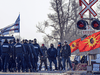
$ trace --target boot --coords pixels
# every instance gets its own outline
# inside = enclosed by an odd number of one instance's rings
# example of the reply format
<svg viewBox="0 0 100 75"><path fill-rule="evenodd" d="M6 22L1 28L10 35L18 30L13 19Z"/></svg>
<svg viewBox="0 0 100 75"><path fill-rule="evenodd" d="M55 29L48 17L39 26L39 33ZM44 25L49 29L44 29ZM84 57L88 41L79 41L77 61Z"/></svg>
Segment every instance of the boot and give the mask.
<svg viewBox="0 0 100 75"><path fill-rule="evenodd" d="M17 71L20 72L20 70Z"/></svg>
<svg viewBox="0 0 100 75"><path fill-rule="evenodd" d="M35 69L33 69L32 72L35 72Z"/></svg>
<svg viewBox="0 0 100 75"><path fill-rule="evenodd" d="M52 71L52 67L50 67L50 71Z"/></svg>
<svg viewBox="0 0 100 75"><path fill-rule="evenodd" d="M29 72L27 68L26 71L27 72Z"/></svg>
<svg viewBox="0 0 100 75"><path fill-rule="evenodd" d="M30 72L32 72L32 68L31 67Z"/></svg>
<svg viewBox="0 0 100 75"><path fill-rule="evenodd" d="M58 70L56 66L55 70Z"/></svg>
<svg viewBox="0 0 100 75"><path fill-rule="evenodd" d="M61 67L61 70L63 70L63 67Z"/></svg>
<svg viewBox="0 0 100 75"><path fill-rule="evenodd" d="M41 71L41 65L39 68L39 71Z"/></svg>
<svg viewBox="0 0 100 75"><path fill-rule="evenodd" d="M60 70L60 67L58 67L58 70Z"/></svg>
<svg viewBox="0 0 100 75"><path fill-rule="evenodd" d="M45 68L45 71L48 71L48 68Z"/></svg>

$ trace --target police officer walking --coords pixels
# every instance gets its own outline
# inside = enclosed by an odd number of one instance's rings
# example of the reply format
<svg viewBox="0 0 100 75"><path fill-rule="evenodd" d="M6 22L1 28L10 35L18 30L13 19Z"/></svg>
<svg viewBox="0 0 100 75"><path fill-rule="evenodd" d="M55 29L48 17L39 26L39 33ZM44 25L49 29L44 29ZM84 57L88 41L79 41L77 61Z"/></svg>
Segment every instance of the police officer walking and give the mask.
<svg viewBox="0 0 100 75"><path fill-rule="evenodd" d="M55 65L55 70L57 70L57 62L56 58L57 56L57 52L56 47L55 49L53 44L51 44L49 49L47 51L48 57L50 64L50 72L52 69L52 61Z"/></svg>
<svg viewBox="0 0 100 75"><path fill-rule="evenodd" d="M16 60L16 65L18 69L18 72L20 72L20 66L21 68L20 62L22 65L22 69L24 73L25 66L24 68L24 57L23 57L25 53L25 49L21 43L19 43L19 39L17 39L17 42L15 46L14 47L14 53Z"/></svg>
<svg viewBox="0 0 100 75"><path fill-rule="evenodd" d="M7 40L6 38L3 44L1 49L2 55L3 68L3 72L7 72L7 65L9 61L9 52L11 52L10 49L11 49L9 44Z"/></svg>

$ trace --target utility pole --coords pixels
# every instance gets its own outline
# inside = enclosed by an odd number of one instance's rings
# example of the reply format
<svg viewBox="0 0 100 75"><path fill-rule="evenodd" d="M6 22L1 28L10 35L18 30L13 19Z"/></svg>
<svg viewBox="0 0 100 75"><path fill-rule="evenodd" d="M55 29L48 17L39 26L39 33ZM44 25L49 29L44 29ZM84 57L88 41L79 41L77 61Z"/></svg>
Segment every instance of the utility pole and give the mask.
<svg viewBox="0 0 100 75"><path fill-rule="evenodd" d="M91 55L89 51L88 54L88 64L87 71L87 75L92 75L92 71L91 60ZM90 21L89 19L89 25L91 25L91 13L89 11L89 17ZM89 4L91 1L93 0L89 0Z"/></svg>
<svg viewBox="0 0 100 75"><path fill-rule="evenodd" d="M91 63L91 55L89 53L89 59L88 64L90 67ZM91 13L89 11L89 19L91 19ZM91 20L89 20L89 25L91 25ZM92 0L89 0L89 4L91 1Z"/></svg>

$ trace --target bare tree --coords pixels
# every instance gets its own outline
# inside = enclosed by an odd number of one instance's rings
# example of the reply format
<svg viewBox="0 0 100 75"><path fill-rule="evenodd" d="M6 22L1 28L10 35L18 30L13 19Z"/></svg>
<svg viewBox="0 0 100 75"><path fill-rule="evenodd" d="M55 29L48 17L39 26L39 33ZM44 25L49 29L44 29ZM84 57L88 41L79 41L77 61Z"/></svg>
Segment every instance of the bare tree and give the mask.
<svg viewBox="0 0 100 75"><path fill-rule="evenodd" d="M68 0L70 1L66 0L53 0L49 3L51 3L51 8L53 9L54 13L52 14L48 14L48 16L49 20L45 21L44 23L40 23L36 26L39 32L43 33L44 34L48 37L49 40L55 40L57 43L58 41L63 42L64 40L68 40L70 42L74 40L80 36L81 36L80 33L81 32L77 29L76 24L76 23L79 19L79 13L78 15L79 11L78 2L75 0ZM51 34L47 34L45 30L48 28L51 28L52 29L51 32L52 30Z"/></svg>
<svg viewBox="0 0 100 75"><path fill-rule="evenodd" d="M68 7L68 15L66 23L65 35L65 39L69 40L69 42L70 42L82 36L81 33L81 31L77 28L77 24L76 26L78 20L80 19L79 14L79 8L78 4L76 0L70 0ZM66 39L66 37L67 37L67 38Z"/></svg>

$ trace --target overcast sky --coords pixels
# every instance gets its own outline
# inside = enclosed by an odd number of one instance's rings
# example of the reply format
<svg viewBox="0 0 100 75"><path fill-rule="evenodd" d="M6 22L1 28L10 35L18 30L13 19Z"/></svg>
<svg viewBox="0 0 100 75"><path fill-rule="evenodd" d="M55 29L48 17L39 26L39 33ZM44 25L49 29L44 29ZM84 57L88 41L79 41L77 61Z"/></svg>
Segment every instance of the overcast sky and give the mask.
<svg viewBox="0 0 100 75"><path fill-rule="evenodd" d="M51 12L50 7L50 0L0 0L0 29L14 23L17 18L20 12L20 29L21 27L20 32L21 37L25 39L25 38L30 39L38 38L37 39L39 40L37 41L42 41L43 35L44 34L37 33L36 24L38 24L38 22L42 22L48 19L47 14L49 14Z"/></svg>

